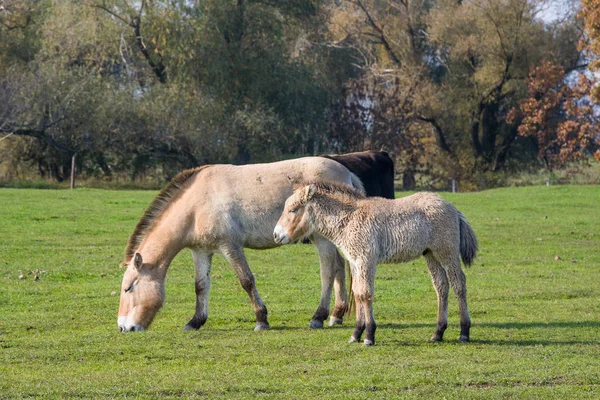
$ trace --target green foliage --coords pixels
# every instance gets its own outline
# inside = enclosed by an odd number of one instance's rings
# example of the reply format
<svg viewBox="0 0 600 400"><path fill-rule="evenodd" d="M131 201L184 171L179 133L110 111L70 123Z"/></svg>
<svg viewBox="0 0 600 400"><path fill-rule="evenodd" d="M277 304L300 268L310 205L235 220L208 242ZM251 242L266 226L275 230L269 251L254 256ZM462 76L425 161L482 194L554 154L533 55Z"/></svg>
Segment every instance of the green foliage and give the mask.
<svg viewBox="0 0 600 400"><path fill-rule="evenodd" d="M480 188L479 177L508 169L511 163L529 163L537 150L517 143L518 120L507 120L507 112L527 95L525 79L530 68L549 60L568 71L579 66L583 54L576 44L583 32L573 14L556 23L545 23L538 17L546 0L409 1L387 0L316 1L312 0L277 1L247 0L207 1L106 0L5 0L0 11L0 134L15 133L1 148L0 163L33 167L40 176L62 181L70 175L72 154L77 153L77 172L87 177L138 177L150 175L168 178L183 168L218 162L240 163L271 161L286 157L383 147L393 155L407 188L412 186L417 173L435 180L460 179Z"/></svg>
<svg viewBox="0 0 600 400"><path fill-rule="evenodd" d="M252 332L254 314L243 289L222 257L214 257L209 322L197 332L181 331L194 309L193 268L190 253L184 252L175 259L168 274L166 304L147 333L121 334L117 331L116 316L122 272L118 267L128 236L156 192L129 191L0 189L0 348L0 398L49 397L100 397L323 398L557 398L597 398L600 388L599 296L600 220L597 210L598 186L540 186L443 195L465 213L479 237L481 250L473 267L466 269L472 322L472 343L455 343L459 333L456 301L452 295L445 343L426 342L435 327L436 299L424 261L378 267L375 306L379 341L373 349L346 343L352 331L352 317L342 326L309 331L307 324L318 302L320 285L317 258L313 246L293 245L272 250L247 252L260 292L270 310L271 331Z"/></svg>

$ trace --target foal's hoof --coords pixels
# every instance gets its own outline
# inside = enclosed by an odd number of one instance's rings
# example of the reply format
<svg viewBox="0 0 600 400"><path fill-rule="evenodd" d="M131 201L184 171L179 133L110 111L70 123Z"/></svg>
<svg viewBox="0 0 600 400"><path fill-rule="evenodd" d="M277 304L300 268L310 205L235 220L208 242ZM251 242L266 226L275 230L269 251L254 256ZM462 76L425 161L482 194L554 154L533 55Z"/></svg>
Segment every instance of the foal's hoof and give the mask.
<svg viewBox="0 0 600 400"><path fill-rule="evenodd" d="M352 335L348 342L349 343L353 343L357 342L357 339L353 336Z"/></svg>
<svg viewBox="0 0 600 400"><path fill-rule="evenodd" d="M433 336L428 340L431 342L439 342L443 341L443 338L440 336L435 335Z"/></svg>
<svg viewBox="0 0 600 400"><path fill-rule="evenodd" d="M262 321L261 323L257 323L254 329L254 331L257 331L268 330L270 327L268 323L263 323Z"/></svg>
<svg viewBox="0 0 600 400"><path fill-rule="evenodd" d="M458 340L460 342L469 342L470 340L471 339L467 336L465 336L461 335Z"/></svg>
<svg viewBox="0 0 600 400"><path fill-rule="evenodd" d="M329 325L330 327L335 325L339 325L343 324L343 320L344 319L332 316L331 316L329 321Z"/></svg>
<svg viewBox="0 0 600 400"><path fill-rule="evenodd" d="M365 339L363 343L363 346L370 347L370 346L374 346L374 342L370 340Z"/></svg>
<svg viewBox="0 0 600 400"><path fill-rule="evenodd" d="M323 321L319 321L319 320L314 319L310 321L309 328L312 329L322 329L324 324L323 325Z"/></svg>

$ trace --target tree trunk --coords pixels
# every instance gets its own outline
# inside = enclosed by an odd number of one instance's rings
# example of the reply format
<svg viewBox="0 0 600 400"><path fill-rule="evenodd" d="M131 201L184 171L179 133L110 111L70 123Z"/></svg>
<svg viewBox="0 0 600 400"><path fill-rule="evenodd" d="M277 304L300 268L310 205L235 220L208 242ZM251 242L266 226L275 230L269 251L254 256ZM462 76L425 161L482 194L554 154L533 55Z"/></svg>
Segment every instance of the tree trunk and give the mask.
<svg viewBox="0 0 600 400"><path fill-rule="evenodd" d="M78 153L73 153L71 158L71 162L70 181L70 189L74 189L75 170L75 162L76 154Z"/></svg>

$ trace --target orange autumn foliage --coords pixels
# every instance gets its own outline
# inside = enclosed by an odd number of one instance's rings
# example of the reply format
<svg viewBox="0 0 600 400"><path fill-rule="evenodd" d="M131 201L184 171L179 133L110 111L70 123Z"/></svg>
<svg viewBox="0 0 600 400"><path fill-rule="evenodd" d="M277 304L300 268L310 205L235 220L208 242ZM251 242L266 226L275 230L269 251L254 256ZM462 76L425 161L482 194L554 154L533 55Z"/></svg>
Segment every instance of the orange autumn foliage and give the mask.
<svg viewBox="0 0 600 400"><path fill-rule="evenodd" d="M507 118L512 122L519 121L518 134L525 137L534 137L538 146L538 157L544 161L549 170L569 162L588 158L591 153L596 160L600 161L600 130L593 106L586 98L593 86L593 81L583 74L579 74L575 84L569 84L565 82L565 70L561 67L548 62L532 69L527 79L528 91L528 97L520 101L519 108L513 108Z"/></svg>
<svg viewBox="0 0 600 400"><path fill-rule="evenodd" d="M590 58L596 58L590 62L590 70L595 71L600 71L600 60L597 58L600 57L600 1L596 0L581 0L581 11L579 16L583 21L587 39L585 43L583 43L583 48L588 49ZM590 94L594 101L600 102L600 85L596 85L591 88Z"/></svg>

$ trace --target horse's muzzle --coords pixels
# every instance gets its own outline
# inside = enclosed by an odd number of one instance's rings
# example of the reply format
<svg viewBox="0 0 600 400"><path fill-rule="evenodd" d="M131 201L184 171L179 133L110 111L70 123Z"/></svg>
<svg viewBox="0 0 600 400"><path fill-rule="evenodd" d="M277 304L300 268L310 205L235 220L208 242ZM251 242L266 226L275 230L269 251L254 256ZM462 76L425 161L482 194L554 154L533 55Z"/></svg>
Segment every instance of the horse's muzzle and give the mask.
<svg viewBox="0 0 600 400"><path fill-rule="evenodd" d="M120 332L128 332L143 331L146 329L145 328L139 325L130 323L128 321L128 317L126 316L119 316L118 319L118 327Z"/></svg>

